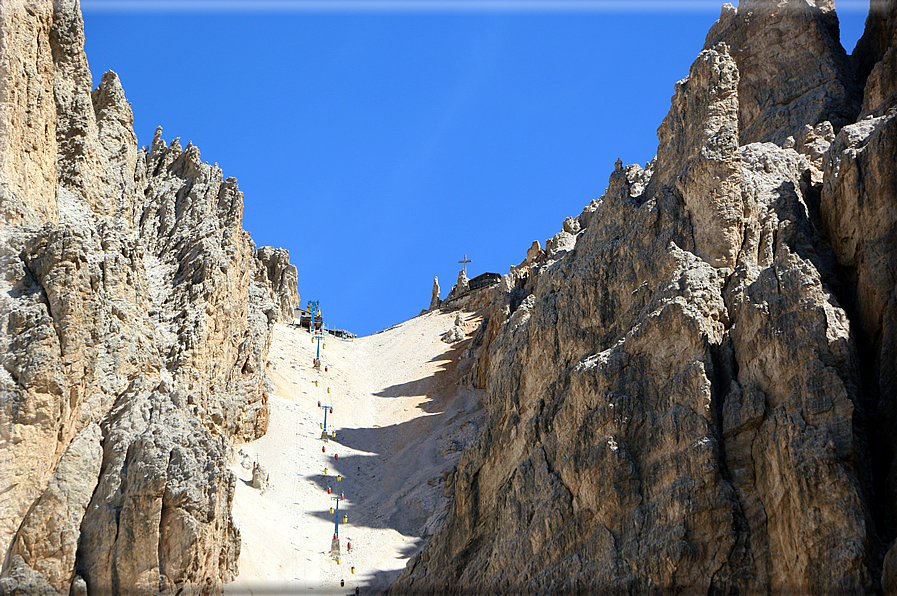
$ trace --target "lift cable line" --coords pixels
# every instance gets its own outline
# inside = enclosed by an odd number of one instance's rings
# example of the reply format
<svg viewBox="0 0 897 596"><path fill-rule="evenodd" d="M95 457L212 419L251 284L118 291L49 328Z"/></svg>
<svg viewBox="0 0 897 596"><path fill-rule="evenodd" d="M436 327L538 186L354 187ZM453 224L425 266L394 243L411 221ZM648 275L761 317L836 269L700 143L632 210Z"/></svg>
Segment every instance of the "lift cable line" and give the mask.
<svg viewBox="0 0 897 596"><path fill-rule="evenodd" d="M341 495L331 496L331 499L335 501L335 507L331 507L330 511L334 514L334 532L331 544L331 556L335 558L339 564L340 551L339 538L339 503L346 498L342 492ZM347 521L347 516L343 516L346 523Z"/></svg>
<svg viewBox="0 0 897 596"><path fill-rule="evenodd" d="M318 407L324 410L324 418L323 422L320 426L323 430L321 438L325 441L329 440L329 436L335 437L335 430L328 431L327 415L333 413L333 407L330 405L323 404L318 400Z"/></svg>

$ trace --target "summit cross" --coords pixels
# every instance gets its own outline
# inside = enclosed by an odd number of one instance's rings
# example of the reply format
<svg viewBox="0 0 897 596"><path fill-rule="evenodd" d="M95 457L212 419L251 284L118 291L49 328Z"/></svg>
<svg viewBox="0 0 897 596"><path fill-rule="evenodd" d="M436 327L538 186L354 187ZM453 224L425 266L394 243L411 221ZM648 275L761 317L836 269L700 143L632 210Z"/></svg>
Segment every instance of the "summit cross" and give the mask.
<svg viewBox="0 0 897 596"><path fill-rule="evenodd" d="M462 264L463 264L463 268L466 275L466 269L467 263L473 262L472 261L467 259L467 255L465 253L464 258L464 260L458 262Z"/></svg>

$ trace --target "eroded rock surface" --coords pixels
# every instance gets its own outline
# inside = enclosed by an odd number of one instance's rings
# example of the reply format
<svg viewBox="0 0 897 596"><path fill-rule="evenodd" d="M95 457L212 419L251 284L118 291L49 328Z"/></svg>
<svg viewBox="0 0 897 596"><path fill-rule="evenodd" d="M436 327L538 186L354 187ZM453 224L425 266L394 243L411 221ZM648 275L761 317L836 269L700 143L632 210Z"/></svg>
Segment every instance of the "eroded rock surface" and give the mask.
<svg viewBox="0 0 897 596"><path fill-rule="evenodd" d="M483 321L467 351L464 381L485 389L488 423L443 483L452 500L444 521L426 526L434 534L392 588L392 593L709 593L891 593L897 585L897 376L895 236L897 1L875 2L858 50L849 58L839 44L833 2L743 0L737 9L726 5L660 127L657 157L645 167L616 163L605 192L542 246L536 241L498 285L472 293L464 270L448 299L483 308ZM230 513L235 481L224 462L231 443L260 437L267 425L265 361L272 324L298 307L297 275L284 250L256 247L242 227L243 197L235 181L202 160L198 148L156 135L150 147L139 150L122 84L111 71L92 89L77 0L4 2L0 14L0 99L0 324L4 363L0 373L0 529L2 594L215 593L236 573L241 540ZM449 340L465 336L458 324Z"/></svg>
<svg viewBox="0 0 897 596"><path fill-rule="evenodd" d="M428 311L438 309L441 304L441 300L439 297L440 293L440 289L438 281L438 277L434 277L434 281L433 286L431 293L431 299Z"/></svg>
<svg viewBox="0 0 897 596"><path fill-rule="evenodd" d="M897 3L891 0L870 3L870 12L864 33L852 57L857 71L857 78L865 83L861 111L863 115L873 115L880 116L897 102L897 36Z"/></svg>
<svg viewBox="0 0 897 596"><path fill-rule="evenodd" d="M295 315L295 309L301 306L298 290L298 269L289 262L289 252L282 248L276 248L265 246L256 250L256 256L262 263L277 300L280 312L279 320L291 323Z"/></svg>
<svg viewBox="0 0 897 596"><path fill-rule="evenodd" d="M239 534L231 515L236 478L226 468L224 436L214 436L183 406L186 395L164 382L154 386L138 378L121 396L105 420L103 465L98 485L81 525L82 535L77 570L92 593L175 593L185 588L207 593L215 591L216 585L203 585L206 577L218 581L232 581L240 548Z"/></svg>
<svg viewBox="0 0 897 596"><path fill-rule="evenodd" d="M657 132L660 142L654 185L675 186L686 206L693 225L697 255L716 267L733 267L743 240L742 220L743 209L740 185L740 159L738 153L738 70L724 43L702 52L692 67L688 78L677 83L672 109Z"/></svg>
<svg viewBox="0 0 897 596"><path fill-rule="evenodd" d="M867 593L895 587L895 437L894 270L895 113L887 91L894 2L873 9L866 31L875 54L864 96L870 115L854 124L862 91L838 40L832 2L741 2L737 10L726 6L687 78L677 84L670 112L658 131L658 155L646 168L616 164L603 197L563 225L541 261L529 257L503 279L480 336L476 383L485 389L489 421L477 442L465 452L454 475L452 504L444 524L391 588L391 594L446 593Z"/></svg>
<svg viewBox="0 0 897 596"><path fill-rule="evenodd" d="M757 142L773 142L780 145L803 129L804 125L830 121L838 128L853 121L859 110L859 95L853 70L839 39L839 30L834 0L805 1L801 0L741 0L736 8L729 4L724 5L720 18L707 35L705 49L709 49L721 42L726 43L738 67L739 77L739 136L741 145Z"/></svg>
<svg viewBox="0 0 897 596"><path fill-rule="evenodd" d="M0 94L0 192L3 232L0 236L0 320L4 361L0 376L0 462L4 483L0 490L0 546L2 550L2 589L13 594L47 590L63 593L216 592L235 575L240 536L230 517L234 479L224 463L228 444L260 437L268 426L264 364L274 322L298 305L297 276L284 250L257 248L242 227L243 198L233 178L224 179L220 169L202 162L197 148L163 141L159 132L150 148L138 149L131 110L117 75L109 71L94 90L84 51L83 22L76 0L3 3L0 9L0 67L5 83Z"/></svg>

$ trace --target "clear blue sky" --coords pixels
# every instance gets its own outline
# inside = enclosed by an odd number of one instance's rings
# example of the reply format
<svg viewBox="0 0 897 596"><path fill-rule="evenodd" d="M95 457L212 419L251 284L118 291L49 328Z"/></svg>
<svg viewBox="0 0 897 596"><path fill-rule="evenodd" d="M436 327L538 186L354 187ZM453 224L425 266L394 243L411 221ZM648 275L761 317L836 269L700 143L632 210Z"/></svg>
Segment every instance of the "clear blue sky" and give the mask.
<svg viewBox="0 0 897 596"><path fill-rule="evenodd" d="M205 161L218 162L226 176L235 176L245 196L244 225L258 244L286 247L298 269L301 300L319 299L327 325L367 335L414 316L429 305L433 276L439 276L443 299L458 276L458 261L467 253L471 277L487 271L503 273L522 260L533 239L543 243L561 229L561 223L603 193L615 160L645 164L657 151L656 129L669 108L674 83L686 76L723 2L587 2L584 9L559 10L542 1L540 11L527 10L524 3L496 3L491 11L476 8L428 10L425 3L391 4L389 10L371 10L365 1L322 9L303 1L228 3L103 2L84 0L86 50L95 83L107 69L118 72L133 110L139 144L150 144L156 126L163 126L163 138L197 144ZM862 31L866 3L839 4L843 42L850 52Z"/></svg>

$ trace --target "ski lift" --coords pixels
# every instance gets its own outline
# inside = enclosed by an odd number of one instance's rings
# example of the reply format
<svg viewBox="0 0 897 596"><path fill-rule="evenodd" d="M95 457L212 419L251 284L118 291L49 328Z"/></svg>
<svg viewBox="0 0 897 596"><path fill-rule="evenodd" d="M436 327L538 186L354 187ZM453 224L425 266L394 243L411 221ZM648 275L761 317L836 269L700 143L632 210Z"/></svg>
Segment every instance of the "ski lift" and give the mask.
<svg viewBox="0 0 897 596"><path fill-rule="evenodd" d="M334 459L337 460L338 460L338 454L334 454Z"/></svg>
<svg viewBox="0 0 897 596"><path fill-rule="evenodd" d="M340 582L340 586L343 587L344 587L344 579L341 579Z"/></svg>
<svg viewBox="0 0 897 596"><path fill-rule="evenodd" d="M352 546L350 541L348 541L347 544L347 550L351 550ZM354 569L353 567L353 571L354 573Z"/></svg>
<svg viewBox="0 0 897 596"><path fill-rule="evenodd" d="M326 450L325 446L322 445L322 453L325 452L326 452Z"/></svg>
<svg viewBox="0 0 897 596"><path fill-rule="evenodd" d="M334 509L332 506L329 510L329 512L331 515L334 514Z"/></svg>
<svg viewBox="0 0 897 596"><path fill-rule="evenodd" d="M348 519L347 514L344 514L343 519L343 523L347 523L348 521Z"/></svg>
<svg viewBox="0 0 897 596"><path fill-rule="evenodd" d="M328 468L325 467L324 470L324 475L327 475L328 473Z"/></svg>
<svg viewBox="0 0 897 596"><path fill-rule="evenodd" d="M329 395L330 391L330 387L327 387L327 392ZM326 369L325 370L326 372Z"/></svg>
<svg viewBox="0 0 897 596"><path fill-rule="evenodd" d="M318 382L319 381L315 380L315 386L318 387Z"/></svg>
<svg viewBox="0 0 897 596"><path fill-rule="evenodd" d="M329 412L331 414L333 413L333 409L331 406Z"/></svg>
<svg viewBox="0 0 897 596"><path fill-rule="evenodd" d="M330 486L328 486L327 489L327 494L331 494L332 490Z"/></svg>
<svg viewBox="0 0 897 596"><path fill-rule="evenodd" d="M331 435L334 439L336 434L336 433L337 432L333 431L332 430Z"/></svg>
<svg viewBox="0 0 897 596"><path fill-rule="evenodd" d="M341 481L342 478L340 474L338 474L337 479L339 481Z"/></svg>
<svg viewBox="0 0 897 596"><path fill-rule="evenodd" d="M351 573L355 574L355 568L353 565L351 568ZM356 594L358 594L358 590L356 587Z"/></svg>

